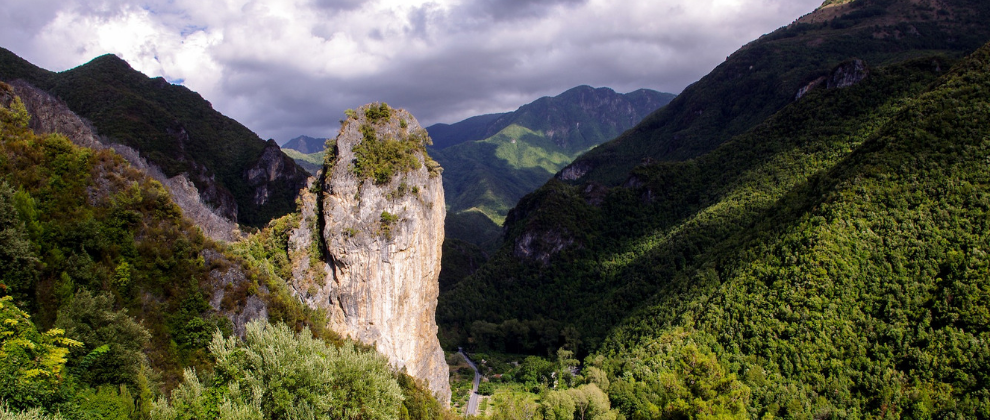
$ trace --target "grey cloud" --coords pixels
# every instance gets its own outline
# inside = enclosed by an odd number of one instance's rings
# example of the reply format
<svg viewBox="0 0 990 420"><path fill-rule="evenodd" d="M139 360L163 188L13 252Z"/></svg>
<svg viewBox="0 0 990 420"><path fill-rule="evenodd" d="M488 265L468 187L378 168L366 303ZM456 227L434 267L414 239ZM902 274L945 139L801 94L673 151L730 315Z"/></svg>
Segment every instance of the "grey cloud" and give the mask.
<svg viewBox="0 0 990 420"><path fill-rule="evenodd" d="M711 70L740 45L787 22L819 5L821 0L747 0L747 16L726 16L716 25L703 18L691 18L691 0L664 1L637 6L658 16L646 27L638 27L636 16L593 16L581 12L588 0L473 0L448 8L430 3L406 11L400 24L383 18L381 24L351 26L350 18L367 14L363 0L312 0L311 7L300 13L315 13L322 17L307 33L328 39L344 28L364 27L363 33L350 33L362 42L374 37L368 35L377 29L386 43L397 42L396 51L384 51L391 60L357 75L327 75L321 70L303 68L308 57L274 59L266 55L244 53L244 49L255 45L238 41L239 31L280 30L276 27L261 29L240 17L220 17L210 22L238 21L241 25L225 31L223 43L210 47L210 57L221 68L220 84L201 89L216 108L266 137L284 141L301 134L324 137L334 136L345 109L380 100L410 110L424 125L440 122L453 122L480 113L510 111L541 96L558 94L577 85L605 86L624 93L644 87L676 93ZM50 9L28 16L20 31L28 35L51 20L62 2L51 0L12 0L22 7L0 9L7 22L17 22L17 9L31 10L36 1L51 2ZM154 0L153 12L178 32L187 27L200 28L204 18L186 16L168 0ZM567 31L521 40L502 42L501 37L542 25L555 26L549 19L566 19ZM0 27L0 45L8 46L15 37L9 26ZM329 56L320 58L332 62L341 58ZM290 43L282 51L295 51ZM300 49L299 54L315 53Z"/></svg>
<svg viewBox="0 0 990 420"><path fill-rule="evenodd" d="M587 0L477 0L464 6L467 11L474 15L482 15L489 16L497 21L518 19L523 18L537 18L544 17L549 10L554 7L559 6L575 7L587 3Z"/></svg>
<svg viewBox="0 0 990 420"><path fill-rule="evenodd" d="M622 92L645 87L677 92L680 88L698 77L697 62L687 62L664 66L659 57L643 58L643 45L629 45L619 52L618 47L582 54L569 54L570 60L554 65L537 65L528 72L519 72L520 61L513 50L491 51L464 46L403 63L384 72L345 80L316 78L286 67L243 63L236 65L237 73L226 75L225 96L252 98L251 102L242 104L238 110L264 136L284 141L298 135L333 136L345 109L376 101L384 101L409 110L425 125L440 122L452 122L480 113L512 110L541 96L555 95L577 85L608 86ZM273 79L280 80L277 84L264 82Z"/></svg>
<svg viewBox="0 0 990 420"><path fill-rule="evenodd" d="M338 11L345 11L357 9L367 2L363 0L312 0L311 4L318 10L335 12Z"/></svg>

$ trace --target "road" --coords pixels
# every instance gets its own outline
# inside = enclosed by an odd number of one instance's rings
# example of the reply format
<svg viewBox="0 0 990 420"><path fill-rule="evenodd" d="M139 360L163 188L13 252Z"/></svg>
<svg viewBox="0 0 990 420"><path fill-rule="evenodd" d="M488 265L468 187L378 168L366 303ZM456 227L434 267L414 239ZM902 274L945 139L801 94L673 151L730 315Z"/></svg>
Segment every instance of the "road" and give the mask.
<svg viewBox="0 0 990 420"><path fill-rule="evenodd" d="M478 389L479 387L481 376L475 363L461 350L458 351L460 353L475 372L472 391L465 411L465 416L477 415L479 399Z"/></svg>

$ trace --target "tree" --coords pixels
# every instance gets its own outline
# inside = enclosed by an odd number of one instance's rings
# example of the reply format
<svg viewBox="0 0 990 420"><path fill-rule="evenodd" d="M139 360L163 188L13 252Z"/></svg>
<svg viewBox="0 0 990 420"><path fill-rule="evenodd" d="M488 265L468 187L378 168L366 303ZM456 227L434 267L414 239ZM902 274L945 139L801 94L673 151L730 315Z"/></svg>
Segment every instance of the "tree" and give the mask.
<svg viewBox="0 0 990 420"><path fill-rule="evenodd" d="M123 311L113 311L114 299L112 295L105 293L94 295L86 289L81 289L74 296L70 303L59 309L56 326L64 330L67 337L86 343L73 350L73 359L79 361L71 365L83 381L93 386L105 384L124 384L136 386L141 367L148 362L142 350L150 338L149 332L136 321Z"/></svg>
<svg viewBox="0 0 990 420"><path fill-rule="evenodd" d="M23 409L48 406L62 401L66 397L63 393L64 369L70 348L81 346L80 342L64 337L62 329L53 329L41 334L30 320L29 315L13 304L11 295L0 298L0 401L6 401L14 409Z"/></svg>
<svg viewBox="0 0 990 420"><path fill-rule="evenodd" d="M33 288L38 274L37 267L38 259L35 253L35 246L30 240L25 224L18 216L16 195L6 181L0 181L0 293L7 293L16 296L19 300L25 298ZM33 204L33 200L26 202L26 197L21 200L27 204Z"/></svg>
<svg viewBox="0 0 990 420"><path fill-rule="evenodd" d="M537 418L539 405L531 401L523 394L507 392L496 396L494 405L496 407L492 416L492 420L529 420Z"/></svg>
<svg viewBox="0 0 990 420"><path fill-rule="evenodd" d="M573 357L574 353L562 347L557 350L557 375L556 375L558 383L556 386L570 386L572 377L571 370L574 367L579 366L580 362Z"/></svg>
<svg viewBox="0 0 990 420"><path fill-rule="evenodd" d="M40 408L36 408L19 412L10 408L4 403L0 403L0 420L63 420L63 417L56 415L46 415Z"/></svg>
<svg viewBox="0 0 990 420"><path fill-rule="evenodd" d="M610 382L606 373L598 367L593 366L589 366L584 368L583 372L585 380L588 384L594 384L603 391L607 392L610 386Z"/></svg>
<svg viewBox="0 0 990 420"><path fill-rule="evenodd" d="M544 393L540 401L539 413L543 416L544 420L573 420L576 406L571 394L564 391L555 391L551 390Z"/></svg>
<svg viewBox="0 0 990 420"><path fill-rule="evenodd" d="M594 384L587 384L566 391L570 396L574 403L574 420L615 420L617 413L611 410L610 402L608 396Z"/></svg>

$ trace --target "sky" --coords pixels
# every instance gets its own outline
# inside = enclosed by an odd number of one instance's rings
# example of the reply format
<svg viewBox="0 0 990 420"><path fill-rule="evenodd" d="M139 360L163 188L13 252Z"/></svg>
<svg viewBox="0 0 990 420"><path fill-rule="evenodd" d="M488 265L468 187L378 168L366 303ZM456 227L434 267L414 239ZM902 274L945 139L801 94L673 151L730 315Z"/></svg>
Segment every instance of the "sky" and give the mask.
<svg viewBox="0 0 990 420"><path fill-rule="evenodd" d="M410 111L422 125L452 123L474 115L511 111L542 96L554 96L574 86L609 87L621 93L646 88L675 93L705 75L739 47L814 10L823 0L265 0L5 0L0 12L0 45L43 68L61 72L107 53L117 54L136 69L152 77L160 76L198 92L217 109L261 135L282 143L298 135L334 137L345 110L379 100Z"/></svg>

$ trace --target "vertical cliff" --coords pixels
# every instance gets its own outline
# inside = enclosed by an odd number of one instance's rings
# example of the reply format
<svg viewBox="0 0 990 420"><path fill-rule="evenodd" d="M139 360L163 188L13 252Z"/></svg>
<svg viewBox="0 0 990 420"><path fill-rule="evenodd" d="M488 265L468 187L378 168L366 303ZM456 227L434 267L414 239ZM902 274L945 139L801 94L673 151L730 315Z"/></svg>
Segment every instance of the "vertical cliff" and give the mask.
<svg viewBox="0 0 990 420"><path fill-rule="evenodd" d="M438 281L445 214L444 197L439 166L424 152L430 138L408 111L387 108L384 104L372 104L350 113L336 139L329 142L323 173L303 196L302 224L290 236L290 253L294 267L293 286L299 296L311 306L325 308L330 315L330 327L339 333L376 347L399 369L426 383L443 403L449 404L450 394L447 367L438 341L435 314L439 289Z"/></svg>

